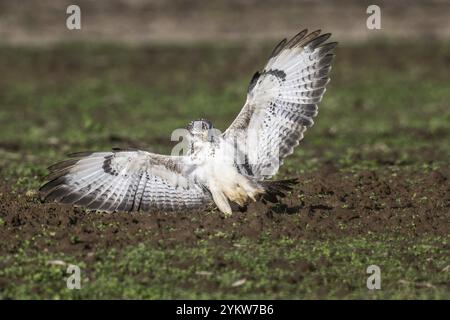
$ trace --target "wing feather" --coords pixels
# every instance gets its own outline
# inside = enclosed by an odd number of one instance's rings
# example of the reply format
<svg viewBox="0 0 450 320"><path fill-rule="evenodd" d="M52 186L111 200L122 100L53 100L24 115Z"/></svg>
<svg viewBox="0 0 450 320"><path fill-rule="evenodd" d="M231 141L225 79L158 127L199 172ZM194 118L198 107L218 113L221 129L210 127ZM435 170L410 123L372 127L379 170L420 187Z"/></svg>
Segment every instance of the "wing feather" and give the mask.
<svg viewBox="0 0 450 320"><path fill-rule="evenodd" d="M284 158L293 152L294 148L298 145L306 129L314 124L313 118L318 114L317 104L321 101L329 81L329 74L334 55L332 51L337 46L336 42L324 43L331 37L330 33L321 34L320 29L309 33L304 29L288 41L284 40L277 45L263 70L255 74L250 83L246 103L237 117L223 135L225 139L232 140L238 149L246 157L237 157L246 160L244 167L245 172L260 179L268 178L276 173Z"/></svg>
<svg viewBox="0 0 450 320"><path fill-rule="evenodd" d="M200 208L208 205L211 201L209 194L199 185L189 177L193 165L187 157L177 157L165 156L137 150L133 151L115 150L111 152L85 152L72 154L73 158L61 162L49 167L51 173L47 176L48 182L42 186L40 190L45 200L71 204L105 212L151 210L155 209L168 210L186 210Z"/></svg>

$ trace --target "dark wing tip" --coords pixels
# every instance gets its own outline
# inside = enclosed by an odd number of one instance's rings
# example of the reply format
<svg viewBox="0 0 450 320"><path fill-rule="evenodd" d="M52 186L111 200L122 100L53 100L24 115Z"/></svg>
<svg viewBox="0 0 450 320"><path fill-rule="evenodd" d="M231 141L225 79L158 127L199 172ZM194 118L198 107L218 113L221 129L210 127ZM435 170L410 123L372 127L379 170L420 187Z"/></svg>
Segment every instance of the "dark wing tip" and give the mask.
<svg viewBox="0 0 450 320"><path fill-rule="evenodd" d="M66 181L65 177L64 176L60 176L50 181L49 181L40 187L39 190L40 193L48 194L49 193L54 189L61 185L64 185Z"/></svg>
<svg viewBox="0 0 450 320"><path fill-rule="evenodd" d="M323 43L331 37L331 33L325 33L327 34L318 35L318 36L311 39L307 42L302 45L305 47L310 47L313 49L317 48L319 45Z"/></svg>
<svg viewBox="0 0 450 320"><path fill-rule="evenodd" d="M308 29L304 29L298 33L293 37L292 37L286 45L286 47L291 48L293 47L307 35L308 31Z"/></svg>
<svg viewBox="0 0 450 320"><path fill-rule="evenodd" d="M68 154L67 153L67 157L74 158L87 157L93 154L94 153L96 152L94 151L82 151L80 152L76 152Z"/></svg>
<svg viewBox="0 0 450 320"><path fill-rule="evenodd" d="M253 76L249 84L247 92L251 92L251 91L256 84L261 74L258 70Z"/></svg>
<svg viewBox="0 0 450 320"><path fill-rule="evenodd" d="M321 34L322 30L318 29L308 33L308 29L304 29L298 33L288 41L284 39L275 47L270 56L272 58L278 55L283 49L288 48L290 49L296 47L303 47L310 46L313 48L317 48L321 44L331 37L331 33ZM336 46L338 42L333 42L334 46Z"/></svg>
<svg viewBox="0 0 450 320"><path fill-rule="evenodd" d="M335 47L339 44L338 43L337 41L332 41L334 42L329 42L324 44L321 46L319 47L322 48L326 47L332 49L337 48Z"/></svg>
<svg viewBox="0 0 450 320"><path fill-rule="evenodd" d="M124 148L118 147L114 147L113 149L112 147L112 152L125 152L138 151L139 149L131 147Z"/></svg>
<svg viewBox="0 0 450 320"><path fill-rule="evenodd" d="M74 165L79 161L79 159L73 158L74 159L69 159L65 160L55 163L47 168L49 170L52 172L62 170Z"/></svg>
<svg viewBox="0 0 450 320"><path fill-rule="evenodd" d="M285 38L282 40L276 45L271 54L269 57L269 59L273 57L274 57L280 53L285 46L287 42L287 39Z"/></svg>

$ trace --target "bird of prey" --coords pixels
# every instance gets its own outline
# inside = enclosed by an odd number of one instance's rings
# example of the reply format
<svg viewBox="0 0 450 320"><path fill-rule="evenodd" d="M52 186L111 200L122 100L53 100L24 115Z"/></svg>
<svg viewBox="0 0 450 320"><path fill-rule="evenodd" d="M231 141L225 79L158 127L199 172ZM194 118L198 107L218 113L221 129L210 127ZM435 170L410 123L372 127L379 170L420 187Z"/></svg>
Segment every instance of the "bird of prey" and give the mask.
<svg viewBox="0 0 450 320"><path fill-rule="evenodd" d="M114 149L110 152L82 152L68 155L72 158L49 167L50 173L46 178L47 183L40 188L44 199L105 212L126 211L182 211L205 208L215 204L219 210L226 214L232 214L232 208L244 207L250 202L259 200L275 202L293 187L296 179L277 181L268 180L276 173L284 158L292 153L303 137L305 130L313 125L313 118L318 114L318 107L329 81L329 74L336 42L325 42L330 38L330 33L322 34L320 30L310 32L303 30L288 41L284 39L274 49L265 67L254 75L249 84L245 105L227 130L221 134L211 134L213 127L209 120L202 119L191 121L186 128L189 140L187 152L181 155L162 155L139 150Z"/></svg>

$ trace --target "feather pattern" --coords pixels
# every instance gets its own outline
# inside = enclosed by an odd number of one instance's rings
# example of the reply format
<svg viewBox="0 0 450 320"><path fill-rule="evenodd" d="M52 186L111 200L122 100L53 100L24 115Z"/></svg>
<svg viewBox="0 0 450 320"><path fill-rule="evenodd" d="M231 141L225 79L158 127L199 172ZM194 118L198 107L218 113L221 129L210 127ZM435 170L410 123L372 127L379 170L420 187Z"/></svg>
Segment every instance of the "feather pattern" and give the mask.
<svg viewBox="0 0 450 320"><path fill-rule="evenodd" d="M321 100L328 84L333 55L332 51L337 46L337 42L323 43L330 37L329 33L323 34L318 30L308 33L306 29L300 32L289 41L283 40L275 48L263 70L255 74L250 84L246 102L240 113L223 135L224 139L233 140L240 153L244 153L249 162L245 164L247 174L261 180L271 177L276 173L284 158L291 154L302 138L306 129L314 124L313 118L317 115L318 111L317 105Z"/></svg>
<svg viewBox="0 0 450 320"><path fill-rule="evenodd" d="M178 157L158 155L143 151L126 151L116 150L111 152L84 153L72 154L73 158L60 162L48 168L52 172L47 177L48 182L40 188L45 199L82 206L92 210L98 210L107 212L122 211L147 211L159 209L167 211L197 209L205 206L211 202L210 195L199 185L190 179L185 170L191 170L193 165L187 157Z"/></svg>
<svg viewBox="0 0 450 320"><path fill-rule="evenodd" d="M210 135L213 126L207 119L192 120L186 128L190 134L189 150L186 156L165 156L138 150L128 150L114 149L110 152L80 152L69 155L70 159L60 162L49 167L50 173L40 190L46 200L82 206L88 209L108 212L123 211L181 211L204 208L214 202L223 213L230 214L233 203L243 207L251 200L276 201L292 188L296 180L272 181L262 181L276 173L284 158L291 154L302 138L306 129L314 124L313 120L318 111L317 105L321 100L328 84L335 43L325 43L331 34L321 34L320 30L310 32L303 30L287 42L285 38L275 47L264 69L255 73L249 84L246 103L235 120L221 136Z"/></svg>

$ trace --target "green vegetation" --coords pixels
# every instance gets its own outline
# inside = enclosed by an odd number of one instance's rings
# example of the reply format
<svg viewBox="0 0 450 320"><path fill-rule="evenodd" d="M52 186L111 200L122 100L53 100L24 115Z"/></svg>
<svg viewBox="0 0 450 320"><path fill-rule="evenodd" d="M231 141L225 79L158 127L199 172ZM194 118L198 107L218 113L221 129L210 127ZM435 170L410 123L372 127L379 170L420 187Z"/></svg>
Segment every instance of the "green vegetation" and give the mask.
<svg viewBox="0 0 450 320"><path fill-rule="evenodd" d="M15 285L11 285L2 293L3 297L28 298L45 297L55 299L82 298L94 298L98 299L121 298L171 299L175 298L200 299L234 299L238 298L259 299L271 298L284 299L324 298L360 298L367 299L384 298L392 299L433 298L448 299L448 275L439 268L448 261L444 247L448 245L448 240L438 237L426 237L416 240L390 236L375 237L370 236L332 241L303 240L297 241L287 238L274 242L269 239L254 243L242 239L232 249L209 245L205 240L196 246L187 248L181 245L171 249L163 249L143 243L122 252L113 249L102 253L99 260L92 264L89 275L82 274L82 290L66 290L67 266L51 265L46 263L57 258L80 266L82 270L88 266L84 259L68 256L37 253L31 257L22 252L13 256L1 258L0 263L7 264L9 259L15 260L0 272L0 277L10 279ZM366 285L366 267L378 261L384 261L380 264L382 279L382 290L368 291ZM246 280L240 287L233 287L234 282Z"/></svg>
<svg viewBox="0 0 450 320"><path fill-rule="evenodd" d="M54 232L65 232L66 225L48 227L43 221L36 223L36 234L25 237L22 226L11 225L9 217L16 208L7 204L0 204L0 235L15 229L14 247L3 238L0 244L0 298L285 298L389 298L450 298L449 277L449 232L416 232L416 227L407 228L396 220L379 232L367 231L360 225L356 234L324 234L312 239L297 235L274 236L268 226L258 237L231 235L225 230L202 236L206 229L199 229L199 241L187 243L146 241L140 234L128 234L129 241L126 245L104 244L94 250L55 251ZM263 66L270 49L269 45L259 48L240 46L153 47L135 48L110 45L78 44L46 48L0 48L0 193L10 193L26 206L42 206L35 194L49 165L64 158L67 153L83 150L108 150L114 147L138 147L157 152L168 152L176 142L170 142L170 133L195 118L206 117L223 131L237 114L244 102L247 85L254 71ZM439 172L448 178L450 153L450 75L448 71L450 44L430 44L425 45L379 43L338 48L329 86L314 127L308 131L302 144L286 162L280 173L281 177L310 175L304 186L314 183L313 172L321 172L331 166L345 181L366 172L404 176L408 191L414 194L414 205L432 208L425 189L416 194L412 190L430 173ZM82 290L67 290L65 286L66 266L49 265L48 261L56 259L79 265L82 270ZM366 267L371 264L380 265L382 274L382 291L369 291L366 287ZM363 197L375 205L370 214L375 215L387 206L377 189ZM124 223L91 226L89 220L81 223L100 232L117 228L120 235ZM448 190L436 207L449 211ZM400 206L410 200L400 194L393 192ZM338 220L332 220L342 230L355 227ZM34 243L45 239L49 250L40 250ZM80 240L74 234L66 239L76 247ZM312 201L302 194L295 194L296 201ZM395 223L403 227L401 232L395 232ZM293 213L289 223L299 223ZM190 222L200 223L196 214ZM237 280L244 280L240 286L233 286ZM323 193L324 201L330 198L329 193ZM339 205L339 209L346 210L347 204ZM214 211L204 215L220 215ZM406 208L401 214L410 215Z"/></svg>

